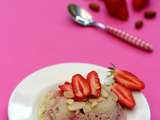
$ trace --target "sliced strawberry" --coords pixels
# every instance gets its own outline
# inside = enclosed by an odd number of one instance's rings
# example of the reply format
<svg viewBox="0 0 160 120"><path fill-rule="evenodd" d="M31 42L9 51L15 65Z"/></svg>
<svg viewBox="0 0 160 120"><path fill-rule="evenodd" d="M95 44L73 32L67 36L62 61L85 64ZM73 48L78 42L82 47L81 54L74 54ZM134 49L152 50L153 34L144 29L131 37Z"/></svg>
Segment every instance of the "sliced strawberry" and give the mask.
<svg viewBox="0 0 160 120"><path fill-rule="evenodd" d="M110 15L115 17L121 20L127 20L128 18L128 10L126 2L126 0L104 0L104 2L108 12Z"/></svg>
<svg viewBox="0 0 160 120"><path fill-rule="evenodd" d="M130 90L117 83L114 83L111 87L111 91L113 91L118 97L118 101L121 105L130 109L134 108L135 104L135 101L132 94Z"/></svg>
<svg viewBox="0 0 160 120"><path fill-rule="evenodd" d="M59 87L62 92L67 91L73 90L72 89L71 83L67 82L64 82L66 83L62 85L59 85Z"/></svg>
<svg viewBox="0 0 160 120"><path fill-rule="evenodd" d="M117 70L117 68L114 72L114 78L116 82L122 85L131 90L134 90L139 91L143 89L144 89L145 85L144 84L138 77L131 73L127 71L123 70Z"/></svg>
<svg viewBox="0 0 160 120"><path fill-rule="evenodd" d="M65 81L65 84L71 85L71 83L67 81Z"/></svg>
<svg viewBox="0 0 160 120"><path fill-rule="evenodd" d="M87 100L85 99L89 96L90 92L89 86L87 81L82 75L78 74L77 74L73 76L72 79L72 84L73 92L75 96L76 101L77 100L81 100L79 101L83 100Z"/></svg>
<svg viewBox="0 0 160 120"><path fill-rule="evenodd" d="M90 96L93 97L99 97L101 93L101 85L100 80L96 71L90 71L92 72L88 73L87 78L89 84L90 90Z"/></svg>

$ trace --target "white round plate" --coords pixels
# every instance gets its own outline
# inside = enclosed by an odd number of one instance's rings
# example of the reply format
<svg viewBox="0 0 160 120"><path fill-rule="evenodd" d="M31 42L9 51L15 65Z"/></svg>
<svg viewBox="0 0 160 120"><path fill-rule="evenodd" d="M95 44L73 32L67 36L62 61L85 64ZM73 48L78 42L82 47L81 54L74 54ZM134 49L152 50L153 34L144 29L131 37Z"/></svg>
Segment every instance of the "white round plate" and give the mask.
<svg viewBox="0 0 160 120"><path fill-rule="evenodd" d="M10 98L8 106L8 112L9 120L38 120L37 115L37 106L38 100L41 94L45 91L52 86L56 85L63 82L67 80L70 80L73 74L79 73L85 76L88 72L92 70L96 70L99 73L101 81L103 84L105 78L107 69L103 67L95 65L80 63L67 63L63 64L60 64L51 66L37 71L25 78L16 88L13 92ZM127 120L150 120L150 111L149 106L145 97L142 93L134 93L134 97L136 101L136 107L132 110L127 110Z"/></svg>

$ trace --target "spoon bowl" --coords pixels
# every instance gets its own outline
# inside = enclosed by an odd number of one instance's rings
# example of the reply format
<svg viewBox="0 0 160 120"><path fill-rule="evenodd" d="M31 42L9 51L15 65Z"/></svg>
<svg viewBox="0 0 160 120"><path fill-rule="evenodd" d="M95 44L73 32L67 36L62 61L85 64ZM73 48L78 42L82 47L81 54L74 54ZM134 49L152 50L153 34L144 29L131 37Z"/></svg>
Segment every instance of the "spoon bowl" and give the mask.
<svg viewBox="0 0 160 120"><path fill-rule="evenodd" d="M89 15L89 12L88 12L84 9L74 4L69 4L68 7L69 15L70 13L71 17L73 20L81 25L85 26L89 26L93 24L94 22L92 17L90 13Z"/></svg>

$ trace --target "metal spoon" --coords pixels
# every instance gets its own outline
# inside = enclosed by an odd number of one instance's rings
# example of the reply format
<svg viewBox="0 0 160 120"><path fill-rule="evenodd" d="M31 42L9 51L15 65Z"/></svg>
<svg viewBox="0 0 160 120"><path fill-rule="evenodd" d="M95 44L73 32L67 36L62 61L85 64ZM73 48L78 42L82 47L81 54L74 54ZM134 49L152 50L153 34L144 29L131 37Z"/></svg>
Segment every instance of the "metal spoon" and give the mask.
<svg viewBox="0 0 160 120"><path fill-rule="evenodd" d="M105 25L101 23L94 21L91 15L92 14L90 14L84 9L74 4L69 4L68 6L68 10L73 20L77 23L83 26L93 26L101 29L106 31L108 33L128 43L132 45L147 51L151 51L153 50L151 45L147 42L135 36L131 35L126 32L120 30L111 26L107 25Z"/></svg>

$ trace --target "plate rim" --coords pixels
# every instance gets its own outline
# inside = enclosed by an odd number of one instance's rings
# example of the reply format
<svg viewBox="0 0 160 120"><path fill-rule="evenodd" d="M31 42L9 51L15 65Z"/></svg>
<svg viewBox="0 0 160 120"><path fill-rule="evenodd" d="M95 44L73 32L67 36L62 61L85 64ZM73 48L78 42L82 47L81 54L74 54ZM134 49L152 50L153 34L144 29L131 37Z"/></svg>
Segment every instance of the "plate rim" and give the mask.
<svg viewBox="0 0 160 120"><path fill-rule="evenodd" d="M76 62L65 62L63 63L53 64L43 67L40 68L34 71L27 75L25 76L27 77L22 78L22 79L16 86L12 91L9 98L7 109L8 120L12 120L10 118L10 110L9 105L10 107L11 101L12 99L15 94L16 90L20 85L21 87L21 83L22 85L24 81L32 75L33 75L43 70L47 69L61 65L70 64L78 64L89 65L99 67L103 69L106 68L104 66L95 64L93 63L94 64L90 63ZM148 113L149 120L151 120L151 112L149 104L147 99L145 95L142 93L143 96L147 104L148 109L149 111L149 115Z"/></svg>

